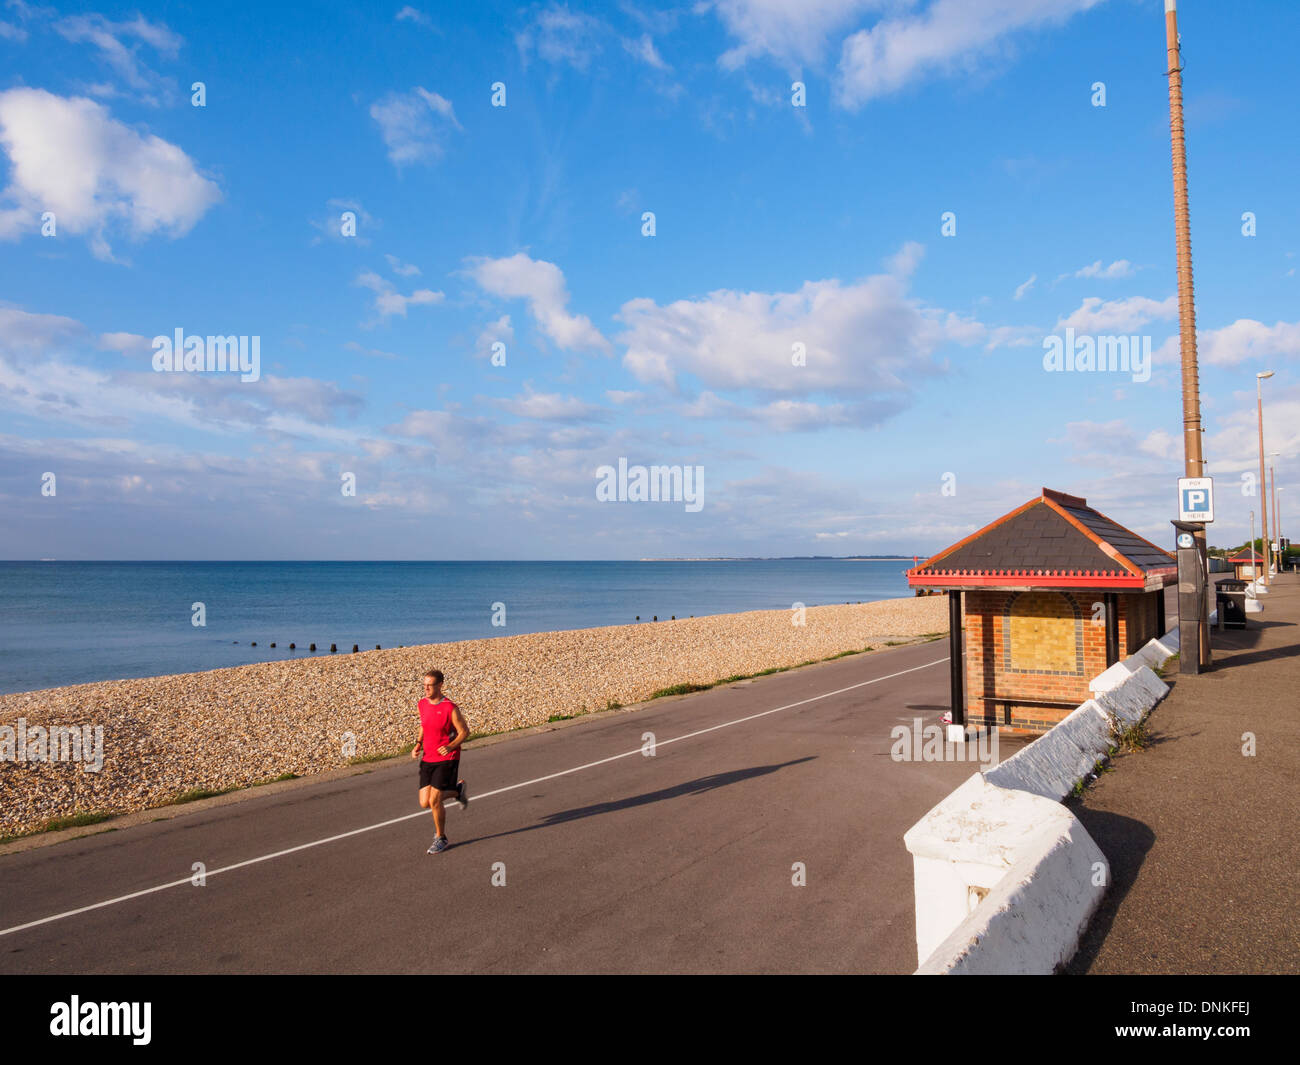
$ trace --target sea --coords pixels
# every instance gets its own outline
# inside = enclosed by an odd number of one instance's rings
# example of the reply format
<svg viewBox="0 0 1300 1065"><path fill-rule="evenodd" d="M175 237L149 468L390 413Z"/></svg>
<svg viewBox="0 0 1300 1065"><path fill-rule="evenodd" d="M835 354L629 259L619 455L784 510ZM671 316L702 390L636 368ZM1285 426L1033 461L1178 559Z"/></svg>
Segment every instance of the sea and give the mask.
<svg viewBox="0 0 1300 1065"><path fill-rule="evenodd" d="M355 644L363 650L625 624L671 618L879 600L911 596L904 574L912 559L686 560L682 561L210 562L0 562L0 694L106 680L190 672L285 659L328 654L331 643L347 654Z"/></svg>

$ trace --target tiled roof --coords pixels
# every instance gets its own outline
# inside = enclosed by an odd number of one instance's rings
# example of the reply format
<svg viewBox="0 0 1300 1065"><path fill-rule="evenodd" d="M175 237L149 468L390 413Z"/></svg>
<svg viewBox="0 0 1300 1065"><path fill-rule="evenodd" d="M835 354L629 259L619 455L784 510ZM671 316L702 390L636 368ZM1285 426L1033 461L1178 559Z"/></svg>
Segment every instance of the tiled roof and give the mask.
<svg viewBox="0 0 1300 1065"><path fill-rule="evenodd" d="M1142 586L1149 576L1170 576L1176 572L1175 557L1086 505L1086 500L1043 488L1043 494L940 553L909 572L909 583L929 586L999 584L1050 586L1087 585Z"/></svg>

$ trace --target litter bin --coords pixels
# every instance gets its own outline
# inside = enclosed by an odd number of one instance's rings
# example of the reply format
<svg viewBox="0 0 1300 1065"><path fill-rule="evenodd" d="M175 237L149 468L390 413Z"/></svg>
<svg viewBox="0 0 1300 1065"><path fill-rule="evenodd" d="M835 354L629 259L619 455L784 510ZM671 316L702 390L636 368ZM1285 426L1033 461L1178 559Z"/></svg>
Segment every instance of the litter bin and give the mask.
<svg viewBox="0 0 1300 1065"><path fill-rule="evenodd" d="M1228 579L1219 582L1216 589L1216 600L1219 627L1236 628L1246 628L1246 580Z"/></svg>

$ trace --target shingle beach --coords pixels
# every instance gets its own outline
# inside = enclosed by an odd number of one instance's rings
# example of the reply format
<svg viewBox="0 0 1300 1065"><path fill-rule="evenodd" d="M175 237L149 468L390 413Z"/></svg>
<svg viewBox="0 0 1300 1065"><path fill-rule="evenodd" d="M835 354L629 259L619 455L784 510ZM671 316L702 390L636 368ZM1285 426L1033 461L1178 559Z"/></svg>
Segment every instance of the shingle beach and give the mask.
<svg viewBox="0 0 1300 1065"><path fill-rule="evenodd" d="M947 630L947 599L937 596L807 608L803 626L788 609L484 639L256 664L204 672L87 684L0 696L1 726L103 726L103 767L97 774L74 762L0 761L0 836L20 834L72 813L132 812L161 805L192 789L221 791L290 774L302 776L346 766L351 758L394 752L414 741L419 724L415 712L423 671L435 667L446 674L446 694L460 706L474 734L489 734L546 723L548 719L636 703L661 690L681 684L710 684L725 678L824 659L840 653Z"/></svg>

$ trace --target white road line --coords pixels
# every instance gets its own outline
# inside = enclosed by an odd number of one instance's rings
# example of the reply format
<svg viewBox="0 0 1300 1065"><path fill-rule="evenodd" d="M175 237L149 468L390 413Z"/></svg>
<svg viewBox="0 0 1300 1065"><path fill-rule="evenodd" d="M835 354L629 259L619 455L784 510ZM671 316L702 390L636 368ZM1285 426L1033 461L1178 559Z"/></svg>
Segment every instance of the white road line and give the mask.
<svg viewBox="0 0 1300 1065"><path fill-rule="evenodd" d="M657 748L821 700L946 662L948 657L936 661L863 682L669 739L655 742ZM205 872L207 878L392 825L414 818L430 816L424 809L417 812L289 848ZM17 932L176 887L193 883L191 876L2 930L0 936ZM510 791L551 780L642 753L642 747L568 769L473 796L475 802Z"/></svg>

